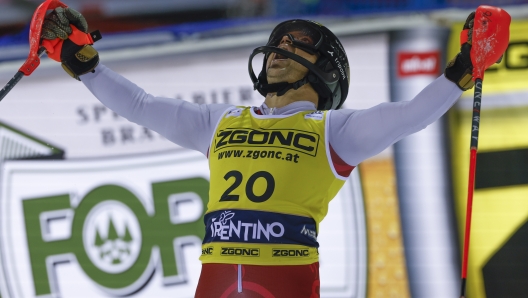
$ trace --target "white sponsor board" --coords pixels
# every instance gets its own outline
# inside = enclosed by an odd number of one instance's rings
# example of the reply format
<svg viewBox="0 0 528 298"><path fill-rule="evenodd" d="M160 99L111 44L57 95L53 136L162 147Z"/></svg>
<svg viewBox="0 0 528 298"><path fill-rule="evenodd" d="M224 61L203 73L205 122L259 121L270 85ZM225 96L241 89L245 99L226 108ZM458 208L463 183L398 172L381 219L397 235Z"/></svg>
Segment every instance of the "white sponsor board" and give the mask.
<svg viewBox="0 0 528 298"><path fill-rule="evenodd" d="M136 297L193 297L201 268L198 258L201 252L201 239L204 230L201 220L208 198L208 162L201 154L184 150L170 152L109 159L8 161L3 163L1 170L0 223L0 275L1 297L8 298L53 297L111 297L129 295ZM321 291L323 297L364 297L366 281L366 238L363 211L363 203L358 176L354 174L330 205L329 214L321 225L320 235Z"/></svg>

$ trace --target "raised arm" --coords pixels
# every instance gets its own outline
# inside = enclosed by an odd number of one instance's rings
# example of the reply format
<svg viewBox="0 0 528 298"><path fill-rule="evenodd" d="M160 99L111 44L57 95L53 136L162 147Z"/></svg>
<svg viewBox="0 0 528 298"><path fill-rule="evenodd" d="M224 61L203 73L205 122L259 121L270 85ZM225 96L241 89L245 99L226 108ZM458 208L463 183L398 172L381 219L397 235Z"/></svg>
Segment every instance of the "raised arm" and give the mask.
<svg viewBox="0 0 528 298"><path fill-rule="evenodd" d="M169 140L181 146L199 151L206 155L216 125L223 113L232 106L228 105L199 105L176 99L156 97L147 93L142 89L115 72L100 64L98 52L91 46L94 41L88 31L88 26L83 16L78 12L70 8L59 7L46 16L43 24L42 37L42 43L49 57L61 63L65 71L75 79L82 81L95 96L106 106L118 114L133 122L153 130L159 133Z"/></svg>
<svg viewBox="0 0 528 298"><path fill-rule="evenodd" d="M381 104L366 110L341 110L333 111L330 115L329 142L337 154L350 165L356 166L364 160L377 154L404 137L423 129L437 120L455 103L462 93L461 89L442 75L420 92L414 99L407 101Z"/></svg>
<svg viewBox="0 0 528 298"><path fill-rule="evenodd" d="M329 140L336 153L346 162L350 165L356 166L362 161L379 153L386 148L404 137L423 129L441 117L456 101L464 91L470 89L474 86L473 75L473 66L470 54L471 48L475 13L473 12L468 16L461 32L461 44L460 51L447 65L442 75L424 89L412 101L393 103L387 103L365 110L339 110L332 113L330 117L330 133Z"/></svg>
<svg viewBox="0 0 528 298"><path fill-rule="evenodd" d="M199 151L206 155L216 125L223 113L232 106L224 104L200 105L178 99L157 97L147 93L142 89L125 78L100 64L93 73L84 74L81 79L87 88L106 106L124 118L157 132L169 140L181 146Z"/></svg>

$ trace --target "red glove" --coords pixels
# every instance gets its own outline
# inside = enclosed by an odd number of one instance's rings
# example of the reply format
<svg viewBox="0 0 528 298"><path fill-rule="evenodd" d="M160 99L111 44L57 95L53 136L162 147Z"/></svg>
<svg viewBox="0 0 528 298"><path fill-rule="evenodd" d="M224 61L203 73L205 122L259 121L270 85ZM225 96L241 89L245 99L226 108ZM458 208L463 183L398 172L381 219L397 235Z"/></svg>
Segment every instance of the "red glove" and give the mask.
<svg viewBox="0 0 528 298"><path fill-rule="evenodd" d="M58 7L45 17L43 24L41 35L41 45L46 48L47 53L50 58L56 61L61 62L64 69L69 75L78 80L80 76L89 72L93 72L99 61L98 53L91 45L102 37L98 31L88 34L88 26L86 20L79 12L67 7L66 8Z"/></svg>
<svg viewBox="0 0 528 298"><path fill-rule="evenodd" d="M445 69L444 74L447 79L453 82L463 91L473 88L474 84L472 73L473 73L473 67L470 55L471 49L475 12L472 12L467 18L460 36L461 49L459 53L450 61Z"/></svg>
<svg viewBox="0 0 528 298"><path fill-rule="evenodd" d="M58 38L52 39L42 39L41 45L46 48L46 50L48 57L58 62L61 62L61 53L64 40L57 37ZM93 45L94 41L91 35L87 33L83 32L78 29L74 25L70 24L70 27L72 31L67 37L77 45L81 46L86 45Z"/></svg>

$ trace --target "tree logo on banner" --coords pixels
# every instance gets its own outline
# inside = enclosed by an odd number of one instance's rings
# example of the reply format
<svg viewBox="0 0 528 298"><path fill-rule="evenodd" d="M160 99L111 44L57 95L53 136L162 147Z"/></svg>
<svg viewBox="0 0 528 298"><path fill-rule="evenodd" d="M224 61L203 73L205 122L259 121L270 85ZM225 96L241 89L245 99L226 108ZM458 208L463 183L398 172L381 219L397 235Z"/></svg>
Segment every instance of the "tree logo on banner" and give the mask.
<svg viewBox="0 0 528 298"><path fill-rule="evenodd" d="M100 269L109 273L120 273L130 268L136 261L141 248L141 232L139 223L133 212L125 204L111 200L100 203L93 208L86 219L83 230L83 241L84 247L92 263Z"/></svg>

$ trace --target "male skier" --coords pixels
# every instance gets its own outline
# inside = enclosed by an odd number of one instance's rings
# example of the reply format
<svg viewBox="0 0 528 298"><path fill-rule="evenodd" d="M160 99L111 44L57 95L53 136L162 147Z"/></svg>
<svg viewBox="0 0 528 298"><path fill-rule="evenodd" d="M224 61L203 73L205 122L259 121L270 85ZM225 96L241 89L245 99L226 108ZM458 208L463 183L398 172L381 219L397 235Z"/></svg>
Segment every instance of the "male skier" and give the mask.
<svg viewBox="0 0 528 298"><path fill-rule="evenodd" d="M303 20L291 20L279 24L272 32L267 45L254 49L249 61L258 53L265 53L263 66L258 76L250 68L250 75L255 87L265 98L263 105L256 107L242 107L225 104L196 104L172 98L155 97L100 63L97 51L88 44L76 44L68 38L73 32L87 32L88 25L82 15L71 9L58 8L47 16L41 33L48 50L71 76L80 81L106 106L127 119L157 132L178 145L201 152L210 160L210 191L207 211L204 218L206 234L203 240L202 269L195 297L319 297L318 226L327 213L328 205L352 171L360 162L379 153L395 142L426 127L441 117L472 84L470 50L473 14L468 17L463 29L468 30L469 40L461 46L461 51L446 67L445 72L410 101L383 104L364 110L340 109L349 91L349 62L341 43L331 31L319 23ZM221 158L227 151L241 153L235 158Z"/></svg>

